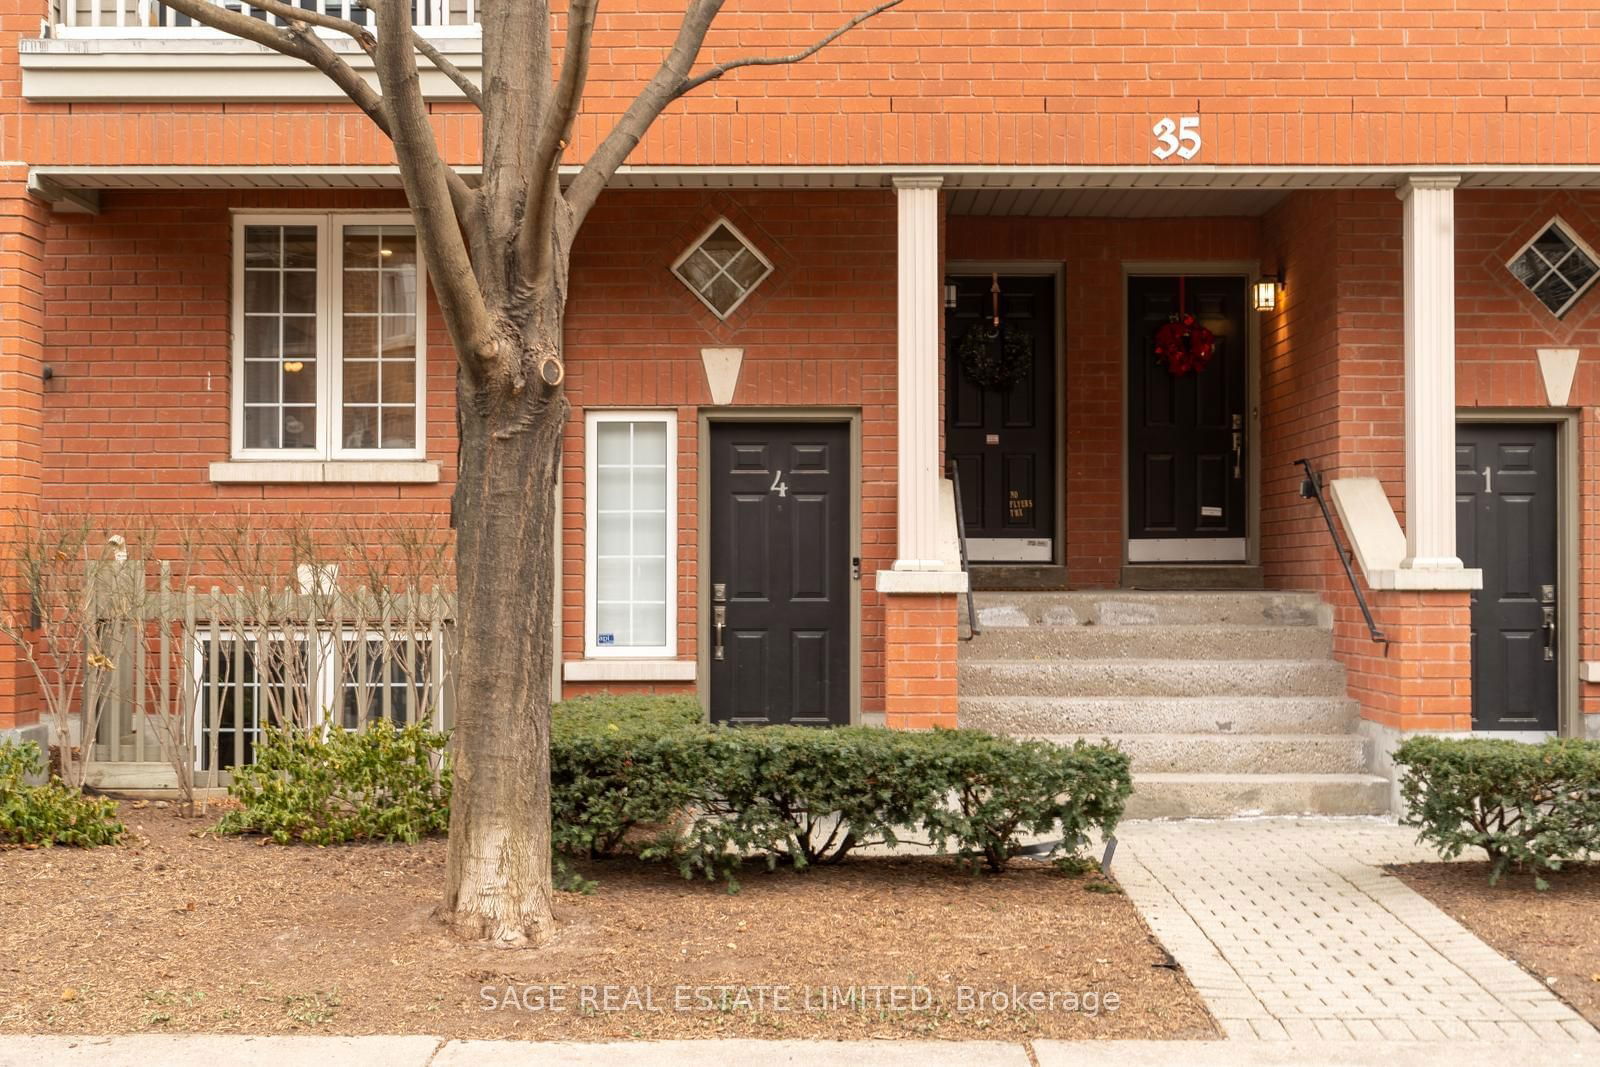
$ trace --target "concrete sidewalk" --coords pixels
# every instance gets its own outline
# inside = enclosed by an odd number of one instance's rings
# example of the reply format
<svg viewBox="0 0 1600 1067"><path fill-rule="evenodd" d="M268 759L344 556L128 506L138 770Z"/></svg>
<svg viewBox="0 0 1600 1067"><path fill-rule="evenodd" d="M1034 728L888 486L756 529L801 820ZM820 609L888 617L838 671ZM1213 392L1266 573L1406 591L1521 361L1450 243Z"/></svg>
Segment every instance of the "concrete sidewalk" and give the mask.
<svg viewBox="0 0 1600 1067"><path fill-rule="evenodd" d="M704 1067L708 1064L755 1067L1030 1067L1029 1046L1020 1043L884 1041L855 1042L734 1040L579 1044L506 1041L455 1041L426 1036L322 1037L244 1037L199 1035L134 1035L113 1037L0 1037L0 1067L284 1067ZM1455 1042L1257 1042L1035 1041L1030 1046L1037 1067L1139 1067L1170 1064L1185 1067L1473 1067L1575 1067L1592 1062L1592 1056L1576 1044Z"/></svg>

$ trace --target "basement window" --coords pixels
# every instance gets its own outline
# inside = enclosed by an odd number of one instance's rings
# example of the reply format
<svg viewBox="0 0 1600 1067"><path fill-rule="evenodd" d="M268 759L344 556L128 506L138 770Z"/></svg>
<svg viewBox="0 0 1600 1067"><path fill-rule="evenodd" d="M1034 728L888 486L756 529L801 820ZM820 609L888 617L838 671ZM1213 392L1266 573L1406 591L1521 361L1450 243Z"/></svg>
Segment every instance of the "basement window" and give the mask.
<svg viewBox="0 0 1600 1067"><path fill-rule="evenodd" d="M1579 239L1560 218L1555 218L1508 262L1508 269L1548 310L1558 317L1564 315L1600 275L1600 258Z"/></svg>
<svg viewBox="0 0 1600 1067"><path fill-rule="evenodd" d="M771 263L727 219L719 219L672 265L672 272L711 310L720 318L726 319L773 270Z"/></svg>

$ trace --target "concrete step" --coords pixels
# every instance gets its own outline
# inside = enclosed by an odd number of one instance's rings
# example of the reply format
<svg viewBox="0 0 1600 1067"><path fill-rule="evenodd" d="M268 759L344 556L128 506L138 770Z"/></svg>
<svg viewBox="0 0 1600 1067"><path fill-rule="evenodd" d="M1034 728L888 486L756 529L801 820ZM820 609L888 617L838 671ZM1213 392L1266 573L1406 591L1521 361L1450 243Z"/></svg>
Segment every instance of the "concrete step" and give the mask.
<svg viewBox="0 0 1600 1067"><path fill-rule="evenodd" d="M1124 565L1121 570L1120 586L1126 589L1157 590L1260 590L1264 588L1262 566L1240 564L1158 564L1145 563Z"/></svg>
<svg viewBox="0 0 1600 1067"><path fill-rule="evenodd" d="M1218 659L1327 659L1332 653L1332 631L1310 626L1226 625L1151 625L1127 626L1028 626L991 628L960 644L959 655L964 660L1155 659L1213 660Z"/></svg>
<svg viewBox="0 0 1600 1067"><path fill-rule="evenodd" d="M1231 624L1290 626L1331 626L1331 613L1315 594L1284 592L1150 592L1115 590L1109 591L1039 592L984 592L974 594L981 629L1034 626Z"/></svg>
<svg viewBox="0 0 1600 1067"><path fill-rule="evenodd" d="M1013 660L965 660L959 666L959 692L963 697L1021 695L1048 696L1244 696L1341 697L1346 694L1344 668L1333 660L1196 660L1184 661L1131 659L1033 662Z"/></svg>
<svg viewBox="0 0 1600 1067"><path fill-rule="evenodd" d="M1135 775L1135 790L1126 810L1125 818L1219 818L1240 815L1374 815L1388 812L1389 783L1382 777L1365 774L1150 774Z"/></svg>
<svg viewBox="0 0 1600 1067"><path fill-rule="evenodd" d="M1040 739L1068 745L1080 739L1094 742L1109 741L1129 754L1135 774L1168 773L1251 775L1267 773L1326 774L1362 773L1366 768L1364 739L1356 735L1268 734L1240 735L1196 734L1152 734L1090 735L1032 735Z"/></svg>
<svg viewBox="0 0 1600 1067"><path fill-rule="evenodd" d="M1053 697L1029 695L969 696L963 694L959 703L959 725L1000 733L1089 734L1100 731L1112 734L1213 733L1223 736L1241 734L1329 734L1354 732L1359 716L1358 704L1345 697Z"/></svg>

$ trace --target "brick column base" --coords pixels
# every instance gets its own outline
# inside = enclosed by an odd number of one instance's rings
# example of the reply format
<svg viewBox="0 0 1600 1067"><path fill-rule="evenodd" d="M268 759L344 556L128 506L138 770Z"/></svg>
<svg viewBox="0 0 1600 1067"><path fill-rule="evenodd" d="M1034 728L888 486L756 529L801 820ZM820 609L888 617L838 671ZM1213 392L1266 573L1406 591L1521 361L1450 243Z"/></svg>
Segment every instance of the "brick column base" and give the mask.
<svg viewBox="0 0 1600 1067"><path fill-rule="evenodd" d="M920 729L957 726L957 597L952 594L885 595L884 597L885 676L885 723L889 728Z"/></svg>
<svg viewBox="0 0 1600 1067"><path fill-rule="evenodd" d="M1360 703L1363 718L1402 733L1418 731L1463 731L1471 729L1470 593L1462 591L1374 591L1369 598L1379 626L1393 642L1386 657L1382 646L1371 643L1353 607L1341 613L1339 635L1349 676L1349 691Z"/></svg>

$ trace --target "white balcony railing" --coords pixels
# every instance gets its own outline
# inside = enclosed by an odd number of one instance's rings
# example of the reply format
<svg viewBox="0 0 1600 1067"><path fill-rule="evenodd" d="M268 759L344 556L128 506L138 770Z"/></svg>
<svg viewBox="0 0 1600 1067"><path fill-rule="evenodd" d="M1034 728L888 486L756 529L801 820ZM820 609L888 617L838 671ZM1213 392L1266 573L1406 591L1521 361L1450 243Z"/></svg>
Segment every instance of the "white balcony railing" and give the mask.
<svg viewBox="0 0 1600 1067"><path fill-rule="evenodd" d="M157 0L52 0L50 15L52 35L59 38L148 38L217 36L220 32L206 27ZM433 36L444 37L478 32L477 0L412 0L412 24ZM353 0L287 0L295 6L343 18L365 26L374 25L374 15ZM210 0L217 5L239 11L277 26L286 20L241 0Z"/></svg>

